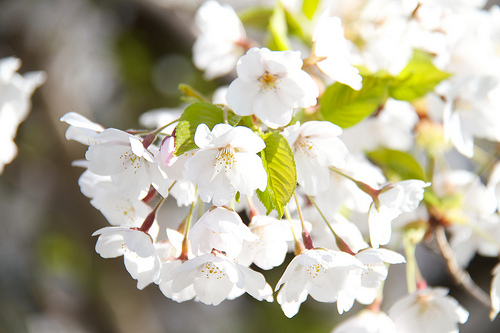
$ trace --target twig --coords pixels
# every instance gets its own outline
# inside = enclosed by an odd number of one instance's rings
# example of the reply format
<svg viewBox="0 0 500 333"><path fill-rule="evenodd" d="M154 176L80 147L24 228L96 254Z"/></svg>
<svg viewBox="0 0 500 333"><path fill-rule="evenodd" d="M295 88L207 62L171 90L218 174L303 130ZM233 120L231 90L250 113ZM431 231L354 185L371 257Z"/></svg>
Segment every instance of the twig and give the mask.
<svg viewBox="0 0 500 333"><path fill-rule="evenodd" d="M489 296L474 282L468 272L460 267L457 261L453 251L450 246L447 239L444 228L444 227L439 225L435 227L435 234L437 242L443 256L447 263L448 270L457 284L462 285L465 289L468 292L481 303L489 309L491 305Z"/></svg>

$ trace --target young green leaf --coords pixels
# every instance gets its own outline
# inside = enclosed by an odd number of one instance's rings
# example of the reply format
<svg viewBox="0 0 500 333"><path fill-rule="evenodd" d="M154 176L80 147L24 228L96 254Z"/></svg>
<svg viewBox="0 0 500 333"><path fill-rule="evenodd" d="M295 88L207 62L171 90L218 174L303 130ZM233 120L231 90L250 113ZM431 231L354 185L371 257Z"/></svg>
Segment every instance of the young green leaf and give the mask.
<svg viewBox="0 0 500 333"><path fill-rule="evenodd" d="M424 180L424 172L421 166L412 156L404 152L383 148L368 153L367 156L371 160L383 170L387 177L395 181L411 179Z"/></svg>
<svg viewBox="0 0 500 333"><path fill-rule="evenodd" d="M206 124L211 130L216 125L220 123L224 123L224 111L218 107L210 103L202 102L198 102L192 104L185 109L179 120L175 133L175 144L176 146L175 155L178 156L197 147L194 141L194 136L197 126L202 123ZM230 125L235 126L241 118L240 116L236 115L230 111L228 111L227 118Z"/></svg>
<svg viewBox="0 0 500 333"><path fill-rule="evenodd" d="M183 95L196 101L208 101L208 99L199 92L189 85L187 84L179 84L178 88L182 93Z"/></svg>
<svg viewBox="0 0 500 333"><path fill-rule="evenodd" d="M279 1L275 7L274 11L269 20L269 24L268 28L271 34L271 38L268 44L271 50L282 51L290 49L290 42L288 38L288 28L286 18L285 11Z"/></svg>
<svg viewBox="0 0 500 333"><path fill-rule="evenodd" d="M273 13L273 8L265 7L251 7L249 8L237 13L240 19L245 27L252 27L259 28L263 30L267 29L270 19Z"/></svg>
<svg viewBox="0 0 500 333"><path fill-rule="evenodd" d="M392 82L389 88L389 93L392 98L399 100L412 101L420 97L422 97L433 90L435 86L443 80L448 78L451 74L440 70L433 65L432 60L432 55L415 49L413 57L401 72Z"/></svg>
<svg viewBox="0 0 500 333"><path fill-rule="evenodd" d="M329 86L325 91L320 100L321 109L320 110L324 119L344 128L352 126L358 123L376 111L380 106L384 104L387 98L387 92L390 79L384 76L363 76L363 86L359 91L355 90L348 86L337 82Z"/></svg>
<svg viewBox="0 0 500 333"><path fill-rule="evenodd" d="M317 9L319 2L319 0L304 0L302 6L302 11L307 18L311 20L313 16Z"/></svg>
<svg viewBox="0 0 500 333"><path fill-rule="evenodd" d="M296 186L296 168L293 153L286 139L278 133L274 132L269 132L262 136L266 144L266 148L261 153L264 167L268 175L268 182L265 191L257 190L257 195L266 208L268 214L273 210L277 211L279 217L283 216L285 206L291 198Z"/></svg>

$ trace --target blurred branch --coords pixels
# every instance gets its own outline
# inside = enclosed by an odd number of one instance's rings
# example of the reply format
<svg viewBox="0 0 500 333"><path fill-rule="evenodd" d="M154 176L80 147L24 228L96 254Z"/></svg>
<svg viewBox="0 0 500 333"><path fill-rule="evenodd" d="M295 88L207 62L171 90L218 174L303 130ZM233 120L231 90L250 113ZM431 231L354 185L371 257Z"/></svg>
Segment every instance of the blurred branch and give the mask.
<svg viewBox="0 0 500 333"><path fill-rule="evenodd" d="M463 286L467 292L471 294L475 299L488 308L490 308L490 298L473 280L468 272L459 266L454 253L449 244L446 236L444 227L440 225L435 227L435 232L436 240L442 255L446 261L448 269L454 280L458 284Z"/></svg>

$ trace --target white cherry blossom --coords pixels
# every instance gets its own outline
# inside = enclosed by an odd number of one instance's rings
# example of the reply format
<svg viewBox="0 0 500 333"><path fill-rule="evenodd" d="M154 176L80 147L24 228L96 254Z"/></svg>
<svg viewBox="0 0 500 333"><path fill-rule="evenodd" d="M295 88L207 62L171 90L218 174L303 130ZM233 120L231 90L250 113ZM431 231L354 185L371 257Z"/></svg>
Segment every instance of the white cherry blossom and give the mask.
<svg viewBox="0 0 500 333"><path fill-rule="evenodd" d="M322 302L336 302L340 292L348 292L359 286L360 280L352 279L348 281L349 273L353 270L360 271L363 266L361 262L352 255L339 251L320 249L311 249L303 252L295 257L290 263L282 276L276 286L275 291L280 289L277 300L286 316L290 318L294 316L298 311L300 306L306 299L308 294L316 300ZM344 311L343 307L339 311Z"/></svg>
<svg viewBox="0 0 500 333"><path fill-rule="evenodd" d="M217 124L211 132L205 124L200 124L196 131L194 141L200 149L189 159L185 163L185 168L183 175L186 179L192 181L197 185L200 198L206 202L212 201L214 205L221 206L229 203L238 191L251 197L256 189L264 191L267 185L267 176L260 157L256 154L266 147L263 140L248 128L240 126L235 127L225 124Z"/></svg>
<svg viewBox="0 0 500 333"><path fill-rule="evenodd" d="M207 80L210 80L230 73L235 67L239 58L244 54L244 49L243 45L246 41L245 29L237 15L229 4L221 5L215 1L205 1L196 13L195 22L200 32L200 34L193 46L193 61L196 67L205 71L204 76Z"/></svg>
<svg viewBox="0 0 500 333"><path fill-rule="evenodd" d="M389 315L396 324L397 332L414 333L426 332L429 333L447 333L458 332L458 323L464 324L467 321L469 314L455 299L447 295L449 291L445 288L437 287L435 288L429 288L410 294L396 302L389 310Z"/></svg>
<svg viewBox="0 0 500 333"><path fill-rule="evenodd" d="M468 76L455 78L447 83L440 86L442 94L446 96L446 101L443 111L443 121L446 141L450 140L460 153L470 158L474 155L474 138L484 138L496 142L500 142L500 116L497 111L500 103L495 97L500 89L500 82L498 78L490 77L471 77Z"/></svg>
<svg viewBox="0 0 500 333"><path fill-rule="evenodd" d="M367 248L369 249L364 249L358 252L355 256L364 266L361 275L361 283L355 295L357 301L363 304L371 304L375 301L382 283L386 278L388 274L388 269L387 264L397 264L406 262L405 258L400 254L386 249L380 249Z"/></svg>
<svg viewBox="0 0 500 333"><path fill-rule="evenodd" d="M383 312L379 311L363 310L362 311L339 324L331 333L396 333L396 327L392 319Z"/></svg>
<svg viewBox="0 0 500 333"><path fill-rule="evenodd" d="M409 212L416 209L423 197L424 193L424 188L432 184L419 180L406 180L391 185L387 185L381 189L376 201L372 203L369 213L368 221L370 233L370 239L372 247L377 248L381 245L389 243L392 233L391 222L404 212Z"/></svg>
<svg viewBox="0 0 500 333"><path fill-rule="evenodd" d="M2 173L5 165L11 162L16 156L18 152L17 146L14 141L15 135L19 124L16 119L14 107L10 104L0 105L0 174Z"/></svg>
<svg viewBox="0 0 500 333"><path fill-rule="evenodd" d="M13 57L0 59L0 106L7 104L11 104L15 112L13 116L18 126L28 116L31 106L31 96L36 88L40 86L45 80L45 73L40 71L34 72L29 72L22 75L17 72L21 65L21 60Z"/></svg>
<svg viewBox="0 0 500 333"><path fill-rule="evenodd" d="M494 193L495 174L493 174L488 187L483 184L479 176L470 171L457 169L458 170L450 170L436 174L434 178L434 192L448 204L443 213L445 219L451 224L447 229L451 235L450 244L460 265L466 267L473 258L476 253L490 257L498 257L500 249L500 217L497 213L497 199Z"/></svg>
<svg viewBox="0 0 500 333"><path fill-rule="evenodd" d="M136 228L118 227L105 227L94 232L92 236L99 236L96 245L96 252L100 254L102 258L115 258L123 255L126 268L133 278L138 280L137 286L140 290L152 282L157 282L160 276L161 262L156 249L157 244L154 243L155 234L152 235ZM156 227L151 229L159 229Z"/></svg>
<svg viewBox="0 0 500 333"><path fill-rule="evenodd" d="M4 166L12 161L17 155L17 147L14 141L19 124L26 119L31 107L31 96L36 88L42 84L45 80L45 76L44 72L31 72L21 75L16 72L21 65L21 61L13 57L0 59L0 174L3 172Z"/></svg>
<svg viewBox="0 0 500 333"><path fill-rule="evenodd" d="M293 235L291 231L291 226L288 221L278 220L270 216L257 215L252 218L249 228L252 233L258 236L258 239L251 241L244 240L242 250L236 260L243 265L248 266L253 263L261 269L268 270L273 268L282 264L288 250L288 242L293 240Z"/></svg>
<svg viewBox="0 0 500 333"><path fill-rule="evenodd" d="M99 236L96 245L96 252L100 254L103 258L112 258L120 256L126 253L133 252L139 256L145 258L155 255L154 242L152 236L148 233L135 228L121 227L106 227L98 230L91 235L94 236Z"/></svg>
<svg viewBox="0 0 500 333"><path fill-rule="evenodd" d="M174 156L175 146L174 137L170 136L165 138L162 143L159 156L156 156L156 161L160 168L168 177L163 184L170 189L169 195L173 196L177 201L178 207L191 205L197 199L196 189L196 185L191 181L184 178L182 174L184 170L186 161L194 155L199 149L195 149L187 152L179 156Z"/></svg>
<svg viewBox="0 0 500 333"><path fill-rule="evenodd" d="M491 283L490 298L491 296L491 304L490 319L493 321L496 317L500 311L500 264L499 262L494 268L492 272L493 276Z"/></svg>
<svg viewBox="0 0 500 333"><path fill-rule="evenodd" d="M150 185L153 185L164 197L169 193L164 183L166 176L160 169L152 153L142 145L142 141L138 138L125 132L110 128L100 133L97 138L101 142L90 146L86 153L86 158L89 162L88 169L95 174L105 176L111 176L112 180L117 186L119 192L124 198L137 199L142 199L147 195ZM149 149L154 148L150 145Z"/></svg>
<svg viewBox="0 0 500 333"><path fill-rule="evenodd" d="M90 203L103 214L111 225L131 227L140 227L143 222L151 211L151 207L139 199L134 200L122 198L119 194L116 185L113 184L110 176L98 176L87 170L80 176L78 182L82 193L86 196L91 199Z"/></svg>
<svg viewBox="0 0 500 333"><path fill-rule="evenodd" d="M348 154L347 149L342 141L337 137L342 133L342 129L332 123L325 121L310 121L301 125L299 122L286 128L283 133L293 151L297 170L297 181L303 188L304 192L308 195L315 195L328 189L330 178L330 172L329 167L334 167L343 168L345 164L345 159Z"/></svg>
<svg viewBox="0 0 500 333"><path fill-rule="evenodd" d="M60 120L70 125L66 131L65 136L67 140L74 140L81 143L86 145L90 145L100 143L100 141L98 138L99 134L106 129L98 124L91 121L85 117L75 112L69 112L60 118Z"/></svg>
<svg viewBox="0 0 500 333"><path fill-rule="evenodd" d="M177 267L169 277L172 279L171 290L174 294L184 293L188 295L190 294L189 288L193 288L195 295L195 299L207 305L217 305L226 299L232 299L239 296L242 292L246 292L258 300L263 300L272 301L272 290L265 280L263 275L254 271L249 268L238 263L217 252L213 252L196 257L185 262L181 265Z"/></svg>
<svg viewBox="0 0 500 333"><path fill-rule="evenodd" d="M204 214L193 226L189 233L189 237L193 252L198 255L209 253L214 249L225 252L229 258L236 258L241 251L244 240L251 242L255 241L259 238L250 231L248 227L244 224L238 214L224 207L215 207Z"/></svg>
<svg viewBox="0 0 500 333"><path fill-rule="evenodd" d="M363 191L353 182L344 176L332 171L330 173L330 185L327 190L318 195L315 200L322 212L328 216L334 216L344 205L352 211L367 213L373 200L368 194ZM370 162L362 155L353 155L349 154L346 158L346 163L344 169L342 170L345 174L374 188L379 188L387 182L381 170Z"/></svg>
<svg viewBox="0 0 500 333"><path fill-rule="evenodd" d="M158 284L161 278L162 256L167 256L174 251L171 244L167 242L155 242L154 244L155 254L148 257L142 257L135 253L131 253L129 252L124 254L124 264L131 277L137 280L137 288L142 289L152 283Z"/></svg>
<svg viewBox="0 0 500 333"><path fill-rule="evenodd" d="M301 69L302 63L299 51L271 51L265 48L251 48L238 62L237 68L238 77L230 84L226 96L226 101L236 114L245 116L254 114L269 127L276 128L287 125L291 120L295 108L303 108L316 105L319 92L315 83L309 75Z"/></svg>
<svg viewBox="0 0 500 333"><path fill-rule="evenodd" d="M320 18L315 28L313 37L314 47L314 55L325 59L318 62L317 65L321 71L335 80L352 87L353 89L358 90L362 88L362 78L359 74L359 70L351 65L351 58L347 40L344 36L341 19L335 16L332 17L325 13Z"/></svg>
<svg viewBox="0 0 500 333"><path fill-rule="evenodd" d="M167 297L179 303L189 300L193 299L196 295L192 284L176 292L172 292L172 283L177 269L184 263L179 259L164 262L160 274L160 278L159 287L162 293Z"/></svg>

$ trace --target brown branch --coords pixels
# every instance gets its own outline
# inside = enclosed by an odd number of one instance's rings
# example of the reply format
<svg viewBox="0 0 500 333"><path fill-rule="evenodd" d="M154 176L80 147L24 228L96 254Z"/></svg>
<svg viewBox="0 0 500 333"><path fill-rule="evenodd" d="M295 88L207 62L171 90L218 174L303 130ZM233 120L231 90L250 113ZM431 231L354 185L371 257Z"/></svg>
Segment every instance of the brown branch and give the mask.
<svg viewBox="0 0 500 333"><path fill-rule="evenodd" d="M446 236L444 227L438 224L435 228L435 234L437 243L445 260L446 260L448 269L456 283L463 286L467 292L471 294L478 301L488 308L491 307L490 299L487 293L484 292L472 279L468 272L460 267L454 254L454 253L449 244Z"/></svg>

